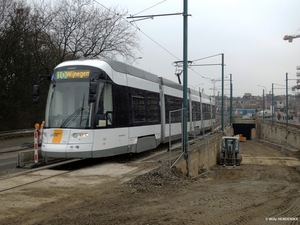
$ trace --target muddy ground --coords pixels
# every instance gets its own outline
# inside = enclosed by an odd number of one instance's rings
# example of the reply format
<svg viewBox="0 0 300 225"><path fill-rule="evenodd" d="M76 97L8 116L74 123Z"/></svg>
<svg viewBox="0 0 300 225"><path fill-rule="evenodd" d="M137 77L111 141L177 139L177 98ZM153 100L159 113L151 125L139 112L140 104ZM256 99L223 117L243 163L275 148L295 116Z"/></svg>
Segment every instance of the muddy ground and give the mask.
<svg viewBox="0 0 300 225"><path fill-rule="evenodd" d="M300 163L297 154L288 156L263 144L251 141L241 142L241 148L243 159L241 166L237 167L227 167L217 166L193 179L188 179L182 176L179 171L169 169L157 162L143 164L143 168L157 166L158 168L142 175L121 181L112 179L107 183L97 182L99 178L94 175L81 176L86 182L72 183L69 175L62 178L58 186L58 179L50 181L45 179L43 186L39 183L0 193L0 224L48 224L55 225L70 224L153 225L162 224L166 225L183 224L274 224L276 219L276 224L300 224ZM123 162L128 166L131 162ZM61 185L63 181L66 185Z"/></svg>

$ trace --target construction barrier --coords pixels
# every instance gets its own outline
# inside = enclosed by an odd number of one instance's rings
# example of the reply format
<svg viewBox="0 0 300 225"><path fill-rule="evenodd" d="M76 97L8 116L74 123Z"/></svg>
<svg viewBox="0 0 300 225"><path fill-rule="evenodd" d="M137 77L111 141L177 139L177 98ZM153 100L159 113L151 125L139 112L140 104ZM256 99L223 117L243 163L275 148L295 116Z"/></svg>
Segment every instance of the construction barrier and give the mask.
<svg viewBox="0 0 300 225"><path fill-rule="evenodd" d="M39 124L35 124L35 128L36 128L34 132L34 161L37 165L38 161L38 148L39 132L39 126L40 128Z"/></svg>
<svg viewBox="0 0 300 225"><path fill-rule="evenodd" d="M24 151L18 153L17 158L17 164L16 166L20 168L33 168L41 164L50 164L55 162L62 161L62 159L54 158L43 157L40 149L38 148L41 146L43 138L43 134L44 120L41 124L41 126L37 123L36 125L35 123L34 140L33 149Z"/></svg>
<svg viewBox="0 0 300 225"><path fill-rule="evenodd" d="M39 131L39 144L38 142L39 146L41 146L43 138L43 129L45 121L44 120L41 124Z"/></svg>
<svg viewBox="0 0 300 225"><path fill-rule="evenodd" d="M35 163L34 160L34 156L35 154L33 149L29 150L27 150L20 152L18 152L17 159L16 167L20 168L24 168L28 169L33 168L39 165L40 164L44 164L44 160L41 153L41 150L38 151L38 157L39 163Z"/></svg>

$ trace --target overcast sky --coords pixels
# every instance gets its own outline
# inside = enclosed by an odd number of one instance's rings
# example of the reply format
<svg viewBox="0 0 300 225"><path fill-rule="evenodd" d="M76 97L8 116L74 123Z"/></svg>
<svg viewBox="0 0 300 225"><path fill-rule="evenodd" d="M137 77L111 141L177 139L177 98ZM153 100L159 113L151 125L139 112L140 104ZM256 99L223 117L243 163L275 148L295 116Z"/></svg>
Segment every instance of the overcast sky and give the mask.
<svg viewBox="0 0 300 225"><path fill-rule="evenodd" d="M233 82L233 95L242 97L246 92L255 95L262 95L263 91L270 93L274 82L274 94L285 94L284 87L279 85L285 85L285 74L289 72L289 86L294 86L296 82L296 66L300 65L300 38L294 39L292 43L283 40L284 35L300 34L300 0L188 0L188 14L192 14L188 19L188 59L194 61L194 65L209 64L221 64L221 53L224 53L225 70L224 74L229 78L229 74L232 74ZM139 28L141 51L136 53L136 58L143 57L136 60L132 65L166 78L178 82L175 72L174 61L183 60L183 15L157 17L151 19L134 22ZM183 12L183 0L112 0L108 1L98 0L96 1L107 7L118 6L128 11L128 14L137 16L176 13ZM213 83L211 79L217 80L221 78L221 66L194 66L188 70L188 86L203 89L206 94L213 95ZM230 95L229 81L225 81L225 94ZM221 93L220 82L216 82L215 95ZM215 56L204 60L198 60L210 56Z"/></svg>

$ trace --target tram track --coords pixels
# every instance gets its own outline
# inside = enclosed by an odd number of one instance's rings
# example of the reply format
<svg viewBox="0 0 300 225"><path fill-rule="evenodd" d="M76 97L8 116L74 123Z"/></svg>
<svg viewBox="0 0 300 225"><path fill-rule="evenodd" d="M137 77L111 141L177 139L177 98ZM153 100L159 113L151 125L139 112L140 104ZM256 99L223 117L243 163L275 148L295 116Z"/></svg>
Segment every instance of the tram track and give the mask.
<svg viewBox="0 0 300 225"><path fill-rule="evenodd" d="M16 168L14 171L14 172L4 175L0 175L0 181L8 179L14 177L22 176L22 175L34 172L40 170L47 169L51 169L51 168L66 164L74 162L83 159L68 159L70 160L66 160L58 162L57 161L50 164L39 165L31 169L25 169L22 171L20 171L20 168Z"/></svg>
<svg viewBox="0 0 300 225"><path fill-rule="evenodd" d="M86 167L89 166L93 166L94 164L81 163L85 161L89 161L92 159L74 159L72 160L65 161L63 162L53 163L53 164L40 167L32 169L18 173L11 174L5 177L0 177L0 181L4 180L8 181L10 179L32 174L39 171L48 170L57 171L59 172L55 172L51 175L47 175L42 178L38 178L35 180L28 181L25 179L26 182L19 184L13 185L7 188L3 188L4 185L0 183L0 193L8 191L19 188L36 183L42 182L48 179L65 175L76 171Z"/></svg>
<svg viewBox="0 0 300 225"><path fill-rule="evenodd" d="M168 158L167 148L158 149L140 154L134 154L107 158L94 161L95 165L90 168L78 162L77 166L63 165L51 170L38 171L28 175L26 179L34 177L41 182L27 182L27 186L21 186L0 193L1 204L0 211L0 224L9 224L65 224L87 223L94 224L159 224L162 220L167 224L195 224L199 223L204 224L266 224L266 220L277 219L292 219L285 224L299 224L299 164L284 165L283 161L291 162L282 153L263 144L251 141L241 143L245 160L240 169L234 168L226 168L217 165L211 168L210 173L192 180L176 176L165 167L161 167L157 170L153 170ZM261 158L269 158L275 161L271 165L262 164L257 160L250 160L254 157ZM50 177L50 171L55 172Z"/></svg>
<svg viewBox="0 0 300 225"><path fill-rule="evenodd" d="M32 184L46 180L54 177L57 176L69 173L72 171L68 171L66 172L54 175L44 178L37 180L22 184L18 185L8 188L0 190L0 193L4 192L18 188L26 186Z"/></svg>
<svg viewBox="0 0 300 225"><path fill-rule="evenodd" d="M42 166L37 168L31 169L17 173L15 173L0 177L0 193L20 188L48 180L52 178L58 178L72 173L78 171L82 170L96 166L103 166L113 164L136 167L135 171L131 171L123 178L126 180L135 174L140 172L150 165L151 169L152 167L151 163L160 162L163 160L167 160L168 155L168 151L167 145L162 145L156 149L137 154L127 154L103 158L77 159L69 160L61 162L57 162L49 165ZM49 169L49 173L45 172L40 172L44 176L34 176L41 171L45 171ZM25 179L21 179L22 176L28 176L29 178ZM13 180L13 182L9 181ZM4 183L11 183L7 184Z"/></svg>

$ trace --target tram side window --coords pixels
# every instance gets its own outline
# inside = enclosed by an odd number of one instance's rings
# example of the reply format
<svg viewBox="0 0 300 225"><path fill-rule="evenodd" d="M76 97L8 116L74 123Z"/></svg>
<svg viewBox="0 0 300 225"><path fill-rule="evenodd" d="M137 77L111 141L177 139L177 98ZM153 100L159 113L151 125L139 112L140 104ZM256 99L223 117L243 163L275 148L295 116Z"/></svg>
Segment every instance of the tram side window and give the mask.
<svg viewBox="0 0 300 225"><path fill-rule="evenodd" d="M209 104L203 103L203 114L204 120L210 119L210 108L209 107L211 106L207 105Z"/></svg>
<svg viewBox="0 0 300 225"><path fill-rule="evenodd" d="M133 122L145 122L146 120L146 112L145 95L144 97L145 91L137 89L132 89L132 96L133 114Z"/></svg>
<svg viewBox="0 0 300 225"><path fill-rule="evenodd" d="M212 118L215 119L216 117L216 106L212 106Z"/></svg>
<svg viewBox="0 0 300 225"><path fill-rule="evenodd" d="M166 117L166 122L169 123L169 112L172 111L176 110L176 111L171 113L171 121L172 123L177 122L181 122L182 118L181 115L182 103L182 99L178 97L171 96L165 95L165 99Z"/></svg>
<svg viewBox="0 0 300 225"><path fill-rule="evenodd" d="M113 124L113 109L112 90L112 85L108 83L100 83L99 86L99 90L98 90L100 94L98 105L98 108L96 112L96 118L95 123L96 121L96 127L101 127L112 126Z"/></svg>
<svg viewBox="0 0 300 225"><path fill-rule="evenodd" d="M151 92L143 90L137 89L132 89L132 97L133 119L133 123L144 123L151 124L160 123L160 116L159 97L159 93Z"/></svg>
<svg viewBox="0 0 300 225"><path fill-rule="evenodd" d="M147 96L146 100L147 120L149 123L160 123L160 115L159 98L159 93L150 92L146 92L146 96Z"/></svg>
<svg viewBox="0 0 300 225"><path fill-rule="evenodd" d="M207 109L207 118L205 119L211 119L211 111L210 104L208 104L206 105Z"/></svg>
<svg viewBox="0 0 300 225"><path fill-rule="evenodd" d="M206 119L205 117L206 120L211 119L211 108L210 104L205 104L206 106Z"/></svg>
<svg viewBox="0 0 300 225"><path fill-rule="evenodd" d="M200 102L197 102L196 104L197 108L196 112L197 112L196 118L197 120L201 120L201 106Z"/></svg>
<svg viewBox="0 0 300 225"><path fill-rule="evenodd" d="M124 127L129 125L129 100L128 87L121 86L117 85L113 85L113 95L114 115L115 127Z"/></svg>
<svg viewBox="0 0 300 225"><path fill-rule="evenodd" d="M192 101L192 111L193 109L192 113L193 117L192 115L193 120L201 120L201 115L200 106L200 102L198 102Z"/></svg>

